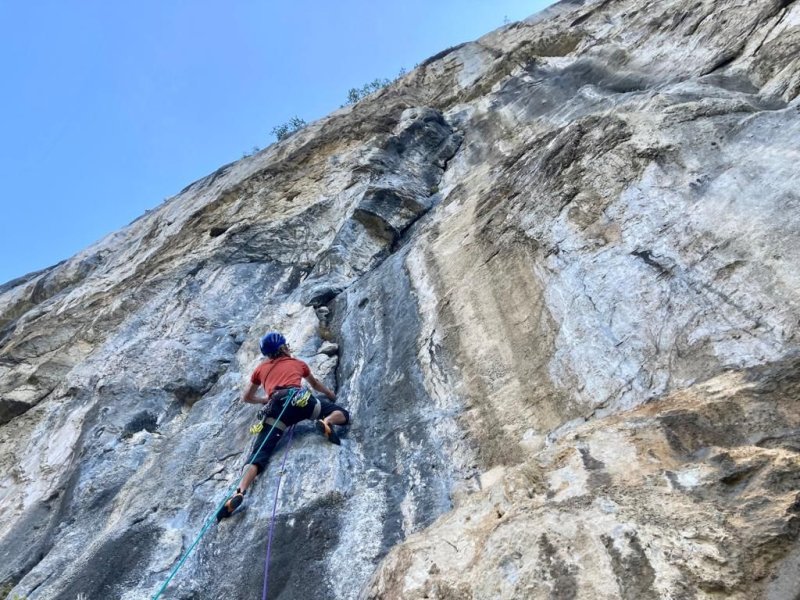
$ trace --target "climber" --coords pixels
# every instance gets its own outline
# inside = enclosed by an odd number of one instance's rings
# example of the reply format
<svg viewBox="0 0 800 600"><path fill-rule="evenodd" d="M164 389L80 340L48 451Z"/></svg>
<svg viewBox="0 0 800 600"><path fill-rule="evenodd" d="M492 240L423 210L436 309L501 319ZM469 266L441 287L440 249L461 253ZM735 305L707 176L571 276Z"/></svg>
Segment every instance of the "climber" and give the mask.
<svg viewBox="0 0 800 600"><path fill-rule="evenodd" d="M348 424L350 416L347 410L334 403L336 394L314 377L306 363L293 357L285 338L279 333L271 332L260 339L261 353L268 358L261 362L251 375L250 384L241 398L246 403L268 405L259 413L260 423L257 427L258 435L244 475L234 495L229 498L217 514L217 521L229 517L242 504L246 491L257 476L266 466L272 452L287 429L293 425L305 419L316 420L316 427L330 442L339 445L340 441L332 426ZM300 387L304 378L313 389L325 395L332 402L316 399L307 388ZM258 393L259 387L263 388L266 396L260 397Z"/></svg>

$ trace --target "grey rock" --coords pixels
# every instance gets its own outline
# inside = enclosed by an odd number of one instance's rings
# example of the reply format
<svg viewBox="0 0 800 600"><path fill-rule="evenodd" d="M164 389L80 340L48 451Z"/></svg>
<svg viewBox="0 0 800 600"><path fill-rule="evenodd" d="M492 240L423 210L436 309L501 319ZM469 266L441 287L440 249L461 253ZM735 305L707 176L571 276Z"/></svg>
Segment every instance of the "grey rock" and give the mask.
<svg viewBox="0 0 800 600"><path fill-rule="evenodd" d="M338 354L339 348L337 344L330 342L324 342L317 351L318 354L324 354L330 356L334 356Z"/></svg>

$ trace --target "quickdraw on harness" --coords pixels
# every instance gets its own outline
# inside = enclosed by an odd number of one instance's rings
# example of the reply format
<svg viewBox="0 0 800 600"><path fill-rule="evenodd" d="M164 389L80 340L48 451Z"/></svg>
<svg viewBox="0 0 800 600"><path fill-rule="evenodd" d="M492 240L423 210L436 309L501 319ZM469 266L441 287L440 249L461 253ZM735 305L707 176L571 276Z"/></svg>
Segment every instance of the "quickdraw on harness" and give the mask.
<svg viewBox="0 0 800 600"><path fill-rule="evenodd" d="M280 420L268 416L271 411L270 407L273 401L284 401L282 413L288 405L300 408L306 407L311 399L316 403L311 418L314 419L318 418L321 410L321 404L313 396L311 392L308 388L289 388L280 390L276 393L284 392L290 390L298 390L293 395L287 394L281 399L276 398L270 401L270 405L260 410L257 414L258 421L250 427L249 432L253 435L257 435L263 431L265 425L273 427L285 432L288 426ZM290 403L286 401L290 399Z"/></svg>

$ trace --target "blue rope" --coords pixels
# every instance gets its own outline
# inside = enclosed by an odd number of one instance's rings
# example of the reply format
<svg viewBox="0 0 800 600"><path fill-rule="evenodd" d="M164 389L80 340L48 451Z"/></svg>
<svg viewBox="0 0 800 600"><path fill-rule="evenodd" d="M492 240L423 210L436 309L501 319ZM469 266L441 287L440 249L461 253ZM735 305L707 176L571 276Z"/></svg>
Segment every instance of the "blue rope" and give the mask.
<svg viewBox="0 0 800 600"><path fill-rule="evenodd" d="M221 510L231 494L239 485L244 477L244 473L232 486L228 488L222 501L207 520L200 532L191 545L174 568L167 579L158 591L151 600L158 600L176 574L188 558L190 554L213 523L217 513ZM283 408L276 421L280 421L283 414L296 392L297 391L293 390L285 399ZM254 454L258 453L269 438L275 428L276 424L274 422L269 431L256 452Z"/></svg>

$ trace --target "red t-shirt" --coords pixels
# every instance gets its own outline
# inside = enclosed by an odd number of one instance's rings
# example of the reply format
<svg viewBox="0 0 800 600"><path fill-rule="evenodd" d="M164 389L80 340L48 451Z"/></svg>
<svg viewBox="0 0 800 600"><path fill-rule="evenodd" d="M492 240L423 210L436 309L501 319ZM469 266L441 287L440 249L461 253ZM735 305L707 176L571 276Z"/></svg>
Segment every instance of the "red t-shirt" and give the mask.
<svg viewBox="0 0 800 600"><path fill-rule="evenodd" d="M277 387L300 387L302 378L310 376L310 369L306 363L293 357L282 356L276 359L265 360L256 368L251 376L251 383L262 386L268 398Z"/></svg>

